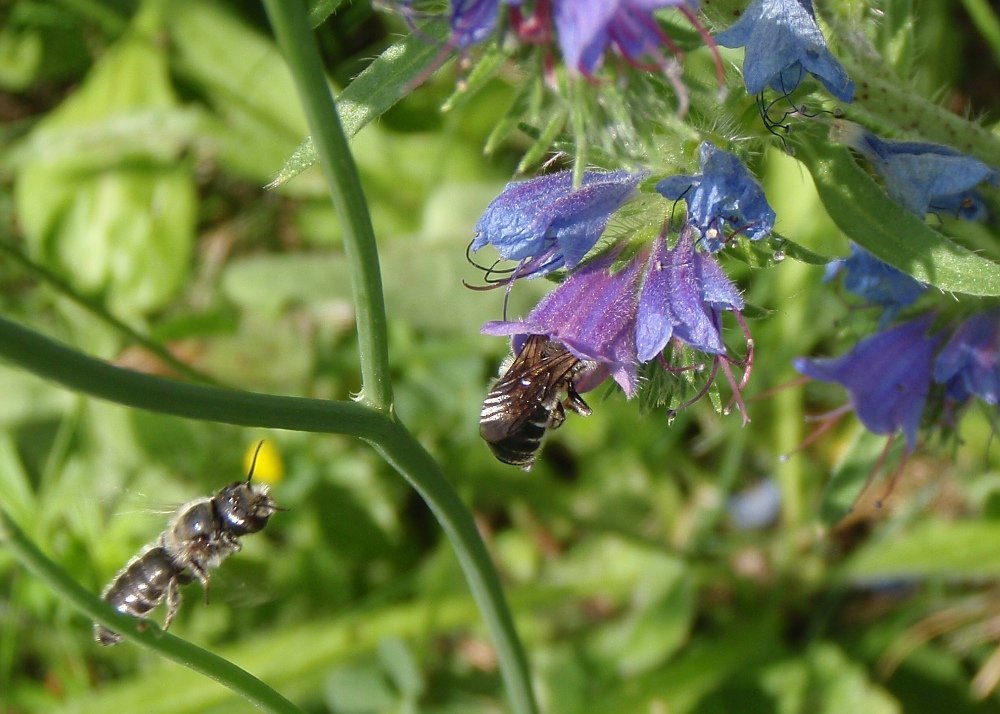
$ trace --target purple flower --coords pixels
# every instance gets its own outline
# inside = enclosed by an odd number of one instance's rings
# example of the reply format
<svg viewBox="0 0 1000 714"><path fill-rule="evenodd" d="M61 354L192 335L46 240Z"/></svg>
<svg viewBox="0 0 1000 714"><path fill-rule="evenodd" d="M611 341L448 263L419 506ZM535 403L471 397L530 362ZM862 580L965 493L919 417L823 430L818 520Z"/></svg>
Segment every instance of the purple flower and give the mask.
<svg viewBox="0 0 1000 714"><path fill-rule="evenodd" d="M981 161L946 146L926 143L886 141L851 122L842 122L839 129L843 141L866 157L884 180L887 193L895 200L921 218L928 212L938 210L951 212L962 217L963 206L974 216L983 210L981 203L975 204L976 196L969 191L986 180L996 185L998 178L997 171Z"/></svg>
<svg viewBox="0 0 1000 714"><path fill-rule="evenodd" d="M861 341L848 353L838 358L824 359L797 358L794 367L803 374L818 380L837 382L847 390L858 417L868 430L877 434L891 434L901 428L906 436L909 450L914 448L918 429L930 389L934 354L940 341L937 337L926 335L935 316L928 315L875 334Z"/></svg>
<svg viewBox="0 0 1000 714"><path fill-rule="evenodd" d="M830 280L840 273L845 271L844 288L855 295L886 309L882 319L887 323L902 309L914 303L926 290L926 286L920 283L910 276L882 261L852 242L851 254L848 258L834 261L828 264L825 279Z"/></svg>
<svg viewBox="0 0 1000 714"><path fill-rule="evenodd" d="M955 332L937 357L934 366L934 381L945 385L949 396L962 403L971 395L976 395L989 405L996 406L1000 403L1000 311L994 310L975 315L964 322Z"/></svg>
<svg viewBox="0 0 1000 714"><path fill-rule="evenodd" d="M746 47L743 69L745 86L750 94L758 94L768 85L783 94L788 94L795 89L807 73L812 74L837 98L845 102L852 102L854 85L844 69L828 50L824 38L817 25L811 0L754 0L735 24L717 36L716 40L719 45L732 48Z"/></svg>
<svg viewBox="0 0 1000 714"><path fill-rule="evenodd" d="M476 236L470 248L474 251L491 244L504 259L526 262L517 271L518 277L543 275L564 266L573 269L592 248L603 232L611 215L629 198L642 176L620 171L608 173L586 172L581 188L573 190L571 171L565 171L530 180L510 183L488 207L476 225Z"/></svg>
<svg viewBox="0 0 1000 714"><path fill-rule="evenodd" d="M760 186L739 159L734 155L718 149L708 141L700 146L699 157L702 173L690 176L682 175L665 178L657 183L656 190L666 198L672 200L685 199L688 207L688 222L697 227L705 238L704 243L708 251L715 252L724 247L726 230L745 233L750 240L758 240L769 234L774 226L775 216Z"/></svg>
<svg viewBox="0 0 1000 714"><path fill-rule="evenodd" d="M463 50L488 38L493 32L496 25L499 9L500 0L452 0L450 15L450 23L451 31L450 45Z"/></svg>
<svg viewBox="0 0 1000 714"><path fill-rule="evenodd" d="M486 335L521 335L540 334L561 343L579 359L594 361L603 364L629 397L636 390L636 366L634 329L637 292L642 261L633 260L620 270L613 270L616 254L609 253L590 261L571 274L568 279L545 297L522 321L488 322L481 330Z"/></svg>
<svg viewBox="0 0 1000 714"><path fill-rule="evenodd" d="M720 331L721 318L718 312L723 309L740 310L743 306L742 297L711 256L694 251L695 229L687 225L682 230L674 247L668 249L664 235L658 237L647 263L645 275L639 294L636 315L635 341L637 357L642 362L650 361L663 351L671 338L675 338L703 352L720 355L726 352Z"/></svg>
<svg viewBox="0 0 1000 714"><path fill-rule="evenodd" d="M686 7L690 10L696 8L694 0L554 0L554 21L562 54L570 70L589 76L598 69L609 46L613 46L628 60L635 63L651 59L655 64L662 65L666 62L659 49L669 42L652 14L656 9L668 7Z"/></svg>
<svg viewBox="0 0 1000 714"><path fill-rule="evenodd" d="M743 308L742 298L711 257L694 251L695 228L686 226L672 249L667 247L665 236L660 235L651 250L637 252L618 270L614 266L619 253L609 252L588 262L570 274L566 281L550 293L523 320L487 323L481 331L486 334L522 336L540 334L561 343L578 358L602 364L630 398L636 391L637 364L655 359L673 338L709 354L722 355L727 351L720 335L720 310Z"/></svg>

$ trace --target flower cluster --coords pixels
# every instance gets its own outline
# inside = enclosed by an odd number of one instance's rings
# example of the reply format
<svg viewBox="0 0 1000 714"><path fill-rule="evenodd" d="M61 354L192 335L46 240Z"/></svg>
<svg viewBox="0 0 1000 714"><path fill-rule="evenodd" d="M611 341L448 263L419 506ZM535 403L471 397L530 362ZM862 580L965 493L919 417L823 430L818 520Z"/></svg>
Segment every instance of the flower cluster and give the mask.
<svg viewBox="0 0 1000 714"><path fill-rule="evenodd" d="M576 176L568 170L509 184L480 217L469 251L494 250L500 259L516 263L504 271L487 270L487 281L511 287L518 278L552 277L560 283L523 317L490 322L482 328L485 334L511 337L516 353L532 334L558 344L588 367L582 371L576 392L594 387L608 376L618 384L629 399L646 387L646 380L661 368L668 373L712 364L696 399L706 393L720 373L730 384L733 403L747 418L742 396L751 372L755 348L743 317L744 299L716 259L721 251L737 243L755 257L769 249L767 243L751 245L774 234L777 217L757 180L739 156L719 148L727 138L720 133L701 143L697 169L673 173L652 168L655 159L631 160L629 170L590 170ZM839 358L799 358L794 367L810 378L842 384L860 421L875 434L903 433L912 451L922 424L945 413L949 418L974 399L996 408L1000 381L1000 311L990 308L957 317L940 309L914 310L926 298L929 301L929 287L852 242L849 255L828 264L825 282L842 277L843 289L881 310L875 331ZM570 74L593 79L612 53L634 66L666 67L679 54L654 14L665 8L673 8L694 20L692 0L452 0L452 44L462 49L485 39L499 26L502 11L513 33L526 42L557 44ZM714 39L721 47L744 48L743 80L748 93L755 95L767 130L776 126L762 97L770 89L780 94L775 103L789 98L811 76L820 88L845 104L853 101L855 86L843 65L830 53L810 0L751 0L737 21ZM923 219L929 213L967 220L983 220L988 205L979 192L983 186L1000 184L1000 174L984 162L945 146L911 141L889 141L852 122L828 118L831 140L848 146L870 166L889 198ZM736 358L724 338L723 314L741 326L746 347L743 358ZM677 409L692 403L671 392L669 402ZM613 219L628 204L634 208L618 221ZM647 380L657 388L677 380ZM794 104L785 116L806 114Z"/></svg>
<svg viewBox="0 0 1000 714"><path fill-rule="evenodd" d="M687 219L671 246L664 230L650 243L639 238L636 246L613 246L582 262L601 236L613 213L635 194L643 174L587 172L580 188L573 189L568 171L508 185L483 213L470 249L479 250L490 244L505 259L519 261L511 279L547 274L561 267L568 270L566 279L522 319L487 323L483 333L515 337L515 348L529 335L542 335L563 345L579 359L599 365L596 374L612 376L629 398L637 393L639 365L655 361L668 365L664 352L671 343L709 355L713 365L707 382L710 386L720 367L733 387L734 401L745 414L740 394L749 375L749 360L742 380L735 379L722 333L722 312L731 311L742 321L743 298L713 257L728 233L745 232L751 240L765 236L773 227L774 215L758 184L737 158L706 143L701 150L701 174L670 177L657 183L657 192L676 198L683 196L689 205Z"/></svg>
<svg viewBox="0 0 1000 714"><path fill-rule="evenodd" d="M797 359L794 367L813 379L839 383L848 391L853 409L867 429L877 434L891 435L902 429L910 451L914 448L922 421L934 421L934 415L946 415L948 420L974 397L995 408L1000 380L1000 311L989 310L973 315L957 325L940 325L941 320L934 310L886 329L902 310L914 304L926 291L926 286L853 244L850 257L829 264L827 278L844 273L844 289L883 309L878 332L858 342L847 354L835 359ZM839 121L833 135L864 156L883 181L888 195L915 215L946 212L966 220L979 220L985 216L984 202L975 189L982 183L998 184L998 172L981 161L945 146L918 142L903 142L884 140L854 123Z"/></svg>
<svg viewBox="0 0 1000 714"><path fill-rule="evenodd" d="M902 429L910 451L916 446L918 429L928 412L929 397L936 391L935 407L952 414L975 397L992 407L997 408L1000 391L1000 310L975 315L953 328L946 342L947 328L934 328L935 316L930 314L897 325L863 339L844 356L830 359L796 359L795 366L802 374L820 380L838 383L848 391L851 406L867 429L876 434L891 435Z"/></svg>

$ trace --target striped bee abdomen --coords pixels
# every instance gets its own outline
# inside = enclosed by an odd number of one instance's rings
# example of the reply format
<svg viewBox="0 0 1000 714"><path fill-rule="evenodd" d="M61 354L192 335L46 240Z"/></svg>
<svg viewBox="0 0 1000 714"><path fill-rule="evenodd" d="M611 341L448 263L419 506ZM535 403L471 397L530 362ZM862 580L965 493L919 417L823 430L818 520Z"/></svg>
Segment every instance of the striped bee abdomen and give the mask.
<svg viewBox="0 0 1000 714"><path fill-rule="evenodd" d="M107 587L102 597L116 609L121 612L136 617L144 617L163 601L172 582L182 575L165 549L158 545L146 549L124 567ZM95 624L94 630L96 639L103 645L115 644L121 640L121 636L99 624Z"/></svg>

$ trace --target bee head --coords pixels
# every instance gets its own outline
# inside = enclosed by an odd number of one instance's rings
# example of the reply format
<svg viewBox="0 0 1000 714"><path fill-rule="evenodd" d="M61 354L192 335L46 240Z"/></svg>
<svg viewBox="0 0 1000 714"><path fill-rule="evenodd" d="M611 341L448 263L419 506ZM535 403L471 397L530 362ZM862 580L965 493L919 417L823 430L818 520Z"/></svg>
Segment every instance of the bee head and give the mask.
<svg viewBox="0 0 1000 714"><path fill-rule="evenodd" d="M268 486L264 484L254 485L251 481L257 457L264 442L260 441L257 446L246 480L234 482L218 492L214 499L219 516L225 528L237 536L258 532L266 526L270 517L280 509L270 495Z"/></svg>
<svg viewBox="0 0 1000 714"><path fill-rule="evenodd" d="M258 532L266 526L270 517L280 509L270 495L268 485L253 485L248 480L235 482L222 489L214 498L219 516L225 528L237 536Z"/></svg>

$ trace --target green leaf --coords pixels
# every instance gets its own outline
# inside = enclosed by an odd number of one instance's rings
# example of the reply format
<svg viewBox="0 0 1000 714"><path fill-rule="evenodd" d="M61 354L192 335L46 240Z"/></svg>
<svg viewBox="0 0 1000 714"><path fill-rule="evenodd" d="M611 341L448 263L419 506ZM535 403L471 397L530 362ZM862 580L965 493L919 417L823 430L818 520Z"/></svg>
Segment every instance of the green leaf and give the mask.
<svg viewBox="0 0 1000 714"><path fill-rule="evenodd" d="M40 124L27 143L43 149L27 156L16 180L17 211L32 255L83 294L103 293L112 312L134 314L156 310L172 298L186 274L194 236L196 196L191 166L177 158L192 124L185 115L174 113L177 103L170 81L165 51L134 30L106 53L94 67L81 88ZM137 128L157 126L149 119L160 112L178 134L158 144L156 133L144 136ZM135 21L138 26L151 18L142 14Z"/></svg>
<svg viewBox="0 0 1000 714"><path fill-rule="evenodd" d="M337 106L344 133L350 139L367 124L381 115L407 94L417 80L426 72L430 71L441 55L449 32L448 23L442 20L435 20L419 27L400 42L388 48L336 97ZM307 137L293 153L266 188L276 189L318 161L311 137Z"/></svg>
<svg viewBox="0 0 1000 714"><path fill-rule="evenodd" d="M871 682L863 666L849 658L840 648L828 642L819 642L808 649L804 657L801 653L766 668L759 677L762 688L777 705L775 711L809 711L818 714L837 714L854 711L872 714L899 714L899 705L886 692Z"/></svg>
<svg viewBox="0 0 1000 714"><path fill-rule="evenodd" d="M846 565L843 576L851 580L875 580L935 576L993 578L1000 576L1000 550L995 546L1000 540L1000 522L992 521L951 522L937 521L926 521L905 532L898 532L884 540L872 543L860 550Z"/></svg>
<svg viewBox="0 0 1000 714"><path fill-rule="evenodd" d="M181 0L172 0L165 22L171 54L171 63L186 84L203 97L210 110L205 112L207 125L198 137L198 147L210 162L259 184L267 183L276 167L286 159L308 130L291 74L273 40L241 19L235 10L221 4ZM318 178L309 188L314 195L324 190ZM305 187L295 186L303 194Z"/></svg>
<svg viewBox="0 0 1000 714"><path fill-rule="evenodd" d="M328 19L332 15L336 12L340 5L343 4L343 0L316 0L309 9L309 20L312 27L317 27Z"/></svg>
<svg viewBox="0 0 1000 714"><path fill-rule="evenodd" d="M398 702L398 698L382 673L375 664L366 665L347 665L335 668L328 675L325 684L325 691L327 703L332 711L344 712L344 714L373 714L384 711L391 711Z"/></svg>
<svg viewBox="0 0 1000 714"><path fill-rule="evenodd" d="M843 459L837 464L824 489L819 507L819 514L824 525L831 528L843 520L866 513L865 509L871 506L861 504L861 500L868 504L881 498L891 488L888 480L873 480L872 470L886 447L886 437L869 432L857 423L845 449ZM903 444L897 442L893 451L888 455L889 459L902 457ZM872 482L868 494L861 498L870 482Z"/></svg>
<svg viewBox="0 0 1000 714"><path fill-rule="evenodd" d="M818 136L810 136L796 144L797 156L808 168L814 180L819 195L830 216L845 235L884 261L922 281L946 291L981 296L1000 296L1000 266L975 254L929 227L925 222L889 198L878 184L857 165L847 149Z"/></svg>

